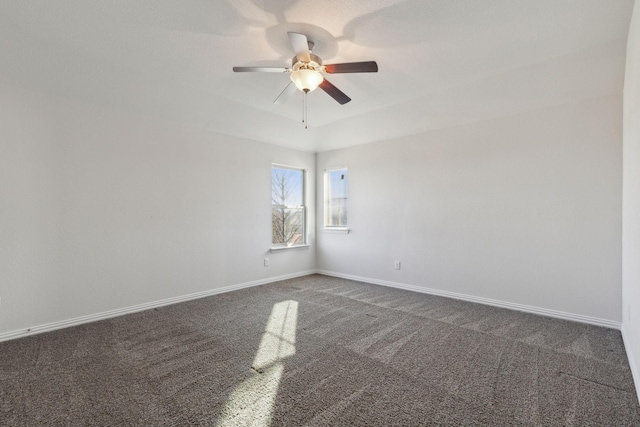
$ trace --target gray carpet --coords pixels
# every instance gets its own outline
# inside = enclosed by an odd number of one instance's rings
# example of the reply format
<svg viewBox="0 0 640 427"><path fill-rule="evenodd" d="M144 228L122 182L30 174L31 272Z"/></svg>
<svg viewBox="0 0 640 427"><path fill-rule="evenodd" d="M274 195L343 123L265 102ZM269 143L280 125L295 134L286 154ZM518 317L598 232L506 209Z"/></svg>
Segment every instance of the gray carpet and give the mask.
<svg viewBox="0 0 640 427"><path fill-rule="evenodd" d="M619 331L324 276L311 275L16 340L0 343L0 425L17 426L53 425L152 426L176 425L265 426L340 426L485 425L640 426L640 410Z"/></svg>

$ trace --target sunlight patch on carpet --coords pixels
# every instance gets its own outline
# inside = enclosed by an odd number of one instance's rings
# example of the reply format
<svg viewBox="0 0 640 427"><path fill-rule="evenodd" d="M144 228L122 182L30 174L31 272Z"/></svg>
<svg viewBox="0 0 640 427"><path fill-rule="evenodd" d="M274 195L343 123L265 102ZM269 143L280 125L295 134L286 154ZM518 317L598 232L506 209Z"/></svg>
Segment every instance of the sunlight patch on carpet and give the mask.
<svg viewBox="0 0 640 427"><path fill-rule="evenodd" d="M215 426L232 426L245 425L266 427L270 425L279 386L284 369L284 359L295 354L295 347L298 307L297 301L288 300L274 305L251 368L255 372L252 376L238 385L231 394L219 419Z"/></svg>

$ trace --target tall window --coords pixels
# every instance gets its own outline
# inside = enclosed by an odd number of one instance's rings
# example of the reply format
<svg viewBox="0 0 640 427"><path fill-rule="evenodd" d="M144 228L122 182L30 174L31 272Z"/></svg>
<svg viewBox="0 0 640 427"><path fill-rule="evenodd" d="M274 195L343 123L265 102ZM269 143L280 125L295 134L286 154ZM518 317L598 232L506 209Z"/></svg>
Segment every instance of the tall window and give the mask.
<svg viewBox="0 0 640 427"><path fill-rule="evenodd" d="M324 222L324 226L328 228L333 227L348 227L347 216L348 184L348 172L347 168L338 168L325 170L324 181L325 185Z"/></svg>
<svg viewBox="0 0 640 427"><path fill-rule="evenodd" d="M304 204L305 196L305 170L275 165L272 168L272 246L291 246L305 244L306 240L305 224L306 222L306 209Z"/></svg>

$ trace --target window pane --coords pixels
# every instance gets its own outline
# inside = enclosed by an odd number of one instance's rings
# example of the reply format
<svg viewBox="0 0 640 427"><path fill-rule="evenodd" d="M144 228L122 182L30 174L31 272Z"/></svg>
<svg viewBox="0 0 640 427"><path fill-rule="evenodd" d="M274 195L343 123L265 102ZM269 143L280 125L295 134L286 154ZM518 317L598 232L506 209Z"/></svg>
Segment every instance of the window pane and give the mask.
<svg viewBox="0 0 640 427"><path fill-rule="evenodd" d="M282 208L272 207L272 244L282 244L291 245L304 243L304 208Z"/></svg>
<svg viewBox="0 0 640 427"><path fill-rule="evenodd" d="M325 173L325 226L332 227L347 227L347 223L348 175L347 168L340 169L328 170Z"/></svg>
<svg viewBox="0 0 640 427"><path fill-rule="evenodd" d="M301 170L273 167L272 170L272 205L291 206L303 206L303 171Z"/></svg>
<svg viewBox="0 0 640 427"><path fill-rule="evenodd" d="M305 218L304 195L304 171L300 169L294 169L278 167L273 166L272 169L272 244L277 245L288 245L305 244Z"/></svg>

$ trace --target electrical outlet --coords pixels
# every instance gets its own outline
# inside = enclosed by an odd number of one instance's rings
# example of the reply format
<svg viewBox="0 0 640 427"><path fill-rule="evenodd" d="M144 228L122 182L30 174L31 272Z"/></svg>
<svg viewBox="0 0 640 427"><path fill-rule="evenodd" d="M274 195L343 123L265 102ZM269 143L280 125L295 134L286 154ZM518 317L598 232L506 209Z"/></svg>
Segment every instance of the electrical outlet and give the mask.
<svg viewBox="0 0 640 427"><path fill-rule="evenodd" d="M269 258L264 258L264 266L267 267L270 265L269 262Z"/></svg>
<svg viewBox="0 0 640 427"><path fill-rule="evenodd" d="M401 265L400 261L395 261L394 264L394 269L396 270L400 270L401 266Z"/></svg>

